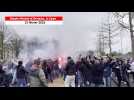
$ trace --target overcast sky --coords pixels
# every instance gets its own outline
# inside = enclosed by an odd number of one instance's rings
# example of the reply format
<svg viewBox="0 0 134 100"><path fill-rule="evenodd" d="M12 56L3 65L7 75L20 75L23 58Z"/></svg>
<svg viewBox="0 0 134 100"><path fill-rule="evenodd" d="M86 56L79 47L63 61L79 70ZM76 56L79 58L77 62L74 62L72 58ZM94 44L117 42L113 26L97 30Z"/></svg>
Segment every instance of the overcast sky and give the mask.
<svg viewBox="0 0 134 100"><path fill-rule="evenodd" d="M0 16L4 16L9 15L9 16L14 15L30 15L28 16L36 15L34 16L43 15L55 15L62 16L64 17L64 21L63 25L45 26L47 25L41 26L35 25L30 26L24 25L12 26L21 37L22 35L31 38L29 37L36 36L41 38L39 39L55 38L60 41L61 49L62 52L70 54L74 52L74 51L85 50L95 50L96 48L96 43L97 39L96 36L100 27L99 27L103 19L107 18L107 13L105 12L0 12ZM127 32L122 34L123 42L123 51L124 53L129 51L131 50L130 45L131 47L129 35ZM119 51L121 46L120 45L119 37L117 37L116 40L118 41L112 48L113 51Z"/></svg>

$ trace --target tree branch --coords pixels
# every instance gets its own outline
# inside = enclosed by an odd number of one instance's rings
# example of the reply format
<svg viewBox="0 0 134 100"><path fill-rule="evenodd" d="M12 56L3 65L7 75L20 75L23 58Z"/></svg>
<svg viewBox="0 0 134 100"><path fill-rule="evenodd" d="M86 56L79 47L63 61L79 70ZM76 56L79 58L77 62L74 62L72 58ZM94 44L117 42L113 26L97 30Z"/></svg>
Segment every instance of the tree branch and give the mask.
<svg viewBox="0 0 134 100"><path fill-rule="evenodd" d="M117 34L113 34L112 33L111 38L113 38L119 35L119 33L115 33Z"/></svg>

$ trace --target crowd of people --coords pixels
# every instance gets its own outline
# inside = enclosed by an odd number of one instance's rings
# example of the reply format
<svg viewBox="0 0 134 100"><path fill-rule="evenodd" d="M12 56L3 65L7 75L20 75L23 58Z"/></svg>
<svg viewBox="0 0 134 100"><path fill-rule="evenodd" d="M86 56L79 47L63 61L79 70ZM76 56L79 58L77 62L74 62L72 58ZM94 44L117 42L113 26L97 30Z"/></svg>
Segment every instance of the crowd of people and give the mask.
<svg viewBox="0 0 134 100"><path fill-rule="evenodd" d="M30 61L25 65L23 65L23 61L18 61L17 65L12 62L7 65L9 66L4 69L2 64L0 64L0 86L7 87L48 87L49 82L53 83L53 80L59 78L63 78L64 80L64 86L67 87L112 87L112 83L113 83L118 87L122 87L122 83L128 85L126 86L131 87L130 80L132 76L133 82L134 80L134 64L133 60L127 59L108 57L110 56L103 57L88 56L84 57L80 57L75 62L72 57L67 57L67 61L64 67L59 67L59 62L58 60L46 59L48 60L41 59L39 58L32 61Z"/></svg>
<svg viewBox="0 0 134 100"><path fill-rule="evenodd" d="M18 61L18 65L14 64L13 62L9 64L6 68L5 70L1 64L0 67L0 86L7 87L48 87L48 84L49 82L53 82L54 79L61 77L61 75L63 75L62 71L61 70L58 66L58 62L57 60L53 61L51 59L47 60L35 59L35 60L30 62L30 60L24 67L23 62L24 61Z"/></svg>
<svg viewBox="0 0 134 100"><path fill-rule="evenodd" d="M121 87L122 85L122 83L127 85L128 87L132 86L130 84L130 77L132 77L134 82L134 62L129 59L115 58L107 56L108 57L96 57L86 56L88 57L83 57L79 59L78 59L75 63L71 57L68 57L68 62L65 69L66 74L65 83L65 87L100 87L112 87L112 83L116 84L117 87Z"/></svg>

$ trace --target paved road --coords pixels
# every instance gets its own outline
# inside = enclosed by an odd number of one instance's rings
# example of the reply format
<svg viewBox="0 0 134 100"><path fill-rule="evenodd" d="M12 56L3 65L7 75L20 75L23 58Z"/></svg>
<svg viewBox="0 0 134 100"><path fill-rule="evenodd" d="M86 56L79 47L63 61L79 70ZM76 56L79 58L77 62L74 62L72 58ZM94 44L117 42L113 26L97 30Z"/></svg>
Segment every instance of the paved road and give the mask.
<svg viewBox="0 0 134 100"><path fill-rule="evenodd" d="M49 85L47 86L52 87L64 87L64 80L61 78L54 80L53 83L49 83ZM132 81L132 77L130 80L131 87L134 87L134 82ZM112 87L117 87L117 84L112 81ZM123 83L122 84L121 88L122 87L127 87L127 85ZM91 85L91 87L92 87L92 86ZM94 86L93 85L93 87L94 87Z"/></svg>
<svg viewBox="0 0 134 100"><path fill-rule="evenodd" d="M49 83L48 86L51 87L64 87L64 80L61 78L54 80L53 83Z"/></svg>

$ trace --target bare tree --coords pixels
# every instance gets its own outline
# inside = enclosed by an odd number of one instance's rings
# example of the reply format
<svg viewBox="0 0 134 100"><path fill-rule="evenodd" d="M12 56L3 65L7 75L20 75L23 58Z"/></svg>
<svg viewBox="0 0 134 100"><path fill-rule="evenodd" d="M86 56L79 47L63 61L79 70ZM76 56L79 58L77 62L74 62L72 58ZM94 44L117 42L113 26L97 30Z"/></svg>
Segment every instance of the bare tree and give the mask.
<svg viewBox="0 0 134 100"><path fill-rule="evenodd" d="M4 34L5 34L7 30L7 26L2 22L0 24L0 51L2 61L4 58L4 38L5 38Z"/></svg>
<svg viewBox="0 0 134 100"><path fill-rule="evenodd" d="M97 48L100 55L104 55L105 51L106 43L106 39L105 41L106 38L103 33L103 27L101 27L101 31L98 32L98 37L97 35L98 41L97 39L98 43L97 47L99 48Z"/></svg>
<svg viewBox="0 0 134 100"><path fill-rule="evenodd" d="M131 44L131 50L132 48L131 52L132 50L132 56L134 60L134 33L133 35L134 29L133 30L134 27L132 22L134 18L134 12L115 12L113 13L115 17L116 17L119 24L122 28L128 30L130 32Z"/></svg>
<svg viewBox="0 0 134 100"><path fill-rule="evenodd" d="M12 28L11 29L4 24L4 22L0 22L0 53L1 59L5 61L11 57L8 55L12 55L12 59L13 57L17 57L18 56L21 45L21 38L17 35L16 31Z"/></svg>
<svg viewBox="0 0 134 100"><path fill-rule="evenodd" d="M119 34L119 26L115 23L117 22L113 21L113 19L111 15L112 14L108 14L107 20L104 20L106 21L102 23L101 31L102 29L101 33L101 35L102 33L101 38L103 42L102 42L104 50L108 45L109 51L110 56L112 52L112 44L113 46L116 42L115 41L115 36L116 38Z"/></svg>
<svg viewBox="0 0 134 100"><path fill-rule="evenodd" d="M14 39L10 42L12 42L12 47L14 51L15 57L18 58L20 51L22 47L22 40L20 39L16 39L18 38Z"/></svg>

